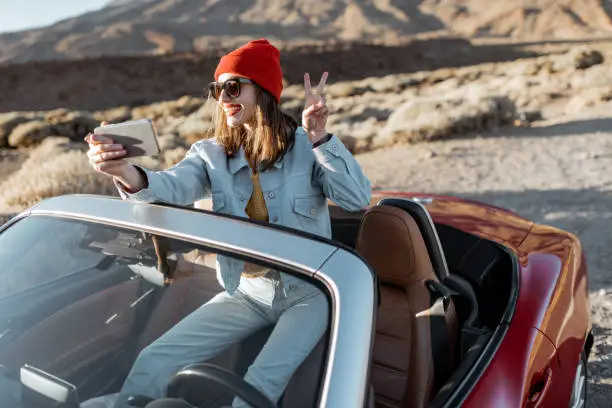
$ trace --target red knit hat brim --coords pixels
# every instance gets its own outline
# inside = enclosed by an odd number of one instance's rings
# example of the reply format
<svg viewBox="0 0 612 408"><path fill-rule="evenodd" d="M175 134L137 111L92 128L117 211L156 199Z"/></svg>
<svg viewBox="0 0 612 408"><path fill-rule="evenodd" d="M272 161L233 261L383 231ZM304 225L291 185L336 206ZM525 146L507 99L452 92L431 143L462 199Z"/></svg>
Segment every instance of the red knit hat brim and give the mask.
<svg viewBox="0 0 612 408"><path fill-rule="evenodd" d="M251 80L263 89L270 93L276 100L279 104L283 87L282 78L282 70L280 64L280 54L279 50L264 39L261 39L252 41L222 57L215 71L214 77L216 81L221 74L228 73L243 77Z"/></svg>

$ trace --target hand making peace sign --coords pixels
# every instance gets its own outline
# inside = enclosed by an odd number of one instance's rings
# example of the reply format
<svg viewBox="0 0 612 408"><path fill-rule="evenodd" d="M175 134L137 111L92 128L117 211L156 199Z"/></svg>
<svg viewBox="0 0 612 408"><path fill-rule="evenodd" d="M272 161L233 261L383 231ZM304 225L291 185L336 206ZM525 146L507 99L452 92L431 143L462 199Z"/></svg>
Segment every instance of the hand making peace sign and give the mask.
<svg viewBox="0 0 612 408"><path fill-rule="evenodd" d="M327 134L326 125L329 114L328 108L326 107L325 88L328 72L324 72L316 89L314 90L311 88L310 77L308 73L304 74L305 102L302 117L302 127L306 130L311 141L315 141Z"/></svg>

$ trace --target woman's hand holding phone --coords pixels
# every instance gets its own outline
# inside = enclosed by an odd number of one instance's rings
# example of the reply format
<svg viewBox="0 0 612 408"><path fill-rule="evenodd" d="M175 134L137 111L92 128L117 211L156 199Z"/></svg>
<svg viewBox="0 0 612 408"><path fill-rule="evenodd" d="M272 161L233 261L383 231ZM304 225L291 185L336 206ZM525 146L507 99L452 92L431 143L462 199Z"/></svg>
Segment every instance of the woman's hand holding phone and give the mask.
<svg viewBox="0 0 612 408"><path fill-rule="evenodd" d="M145 184L142 174L130 163L123 158L128 154L123 146L114 142L111 138L99 133L89 133L84 140L90 145L87 153L90 163L94 169L98 172L115 178L127 187L130 191L134 192L143 188ZM102 122L100 126L105 126L107 122Z"/></svg>

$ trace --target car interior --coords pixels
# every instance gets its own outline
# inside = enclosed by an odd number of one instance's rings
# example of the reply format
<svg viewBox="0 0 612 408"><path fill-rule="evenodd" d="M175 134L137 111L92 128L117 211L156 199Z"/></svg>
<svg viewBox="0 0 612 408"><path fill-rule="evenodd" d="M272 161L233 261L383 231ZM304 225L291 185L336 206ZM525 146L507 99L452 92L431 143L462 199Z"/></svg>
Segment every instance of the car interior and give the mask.
<svg viewBox="0 0 612 408"><path fill-rule="evenodd" d="M330 209L334 241L357 252L372 268L379 281L379 301L370 375L369 406L385 408L441 406L453 388L466 375L497 326L504 324L512 294L515 260L502 246L443 224L434 224L424 206L413 201L400 199L386 199L362 213L349 213L334 205ZM7 324L0 329L0 373L13 378L26 363L55 375L76 386L80 400L118 392L138 352L187 315L222 290L216 279L213 260L196 254L184 276L161 288L146 279L126 278L125 266L105 258L89 273L63 278L62 293L52 292L44 285L27 292L28 297L36 296L37 303L29 309L17 314L0 313L0 319ZM317 407L329 336L324 336L293 376L279 404L283 407ZM242 377L265 342L272 329L267 327L209 361ZM195 406L210 407L230 405L234 395L206 382L181 389L181 397ZM57 407L34 393L25 393L23 399L29 401L28 407ZM104 290L100 290L95 272L106 267ZM4 305L21 300L18 295L0 298L0 312ZM118 306L127 303L133 306L127 310Z"/></svg>

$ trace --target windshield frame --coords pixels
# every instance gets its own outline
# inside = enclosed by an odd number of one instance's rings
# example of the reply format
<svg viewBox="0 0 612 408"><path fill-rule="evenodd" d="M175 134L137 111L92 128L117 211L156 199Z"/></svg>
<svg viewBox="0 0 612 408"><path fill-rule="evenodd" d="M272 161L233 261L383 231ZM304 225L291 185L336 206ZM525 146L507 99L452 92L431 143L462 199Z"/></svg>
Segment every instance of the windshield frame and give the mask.
<svg viewBox="0 0 612 408"><path fill-rule="evenodd" d="M254 259L261 263L289 271L297 275L303 275L326 289L331 309L328 354L324 364L324 374L319 395L319 407L344 405L353 406L363 406L367 399L370 360L373 346L376 310L378 302L376 275L364 260L354 251L330 240L271 225L264 225L247 219L210 212L161 204L149 204L103 196L81 195L69 195L48 199L23 212L0 227L0 233L4 233L12 225L27 217L46 216L80 220L112 226L136 230L190 242L210 248L221 254Z"/></svg>

